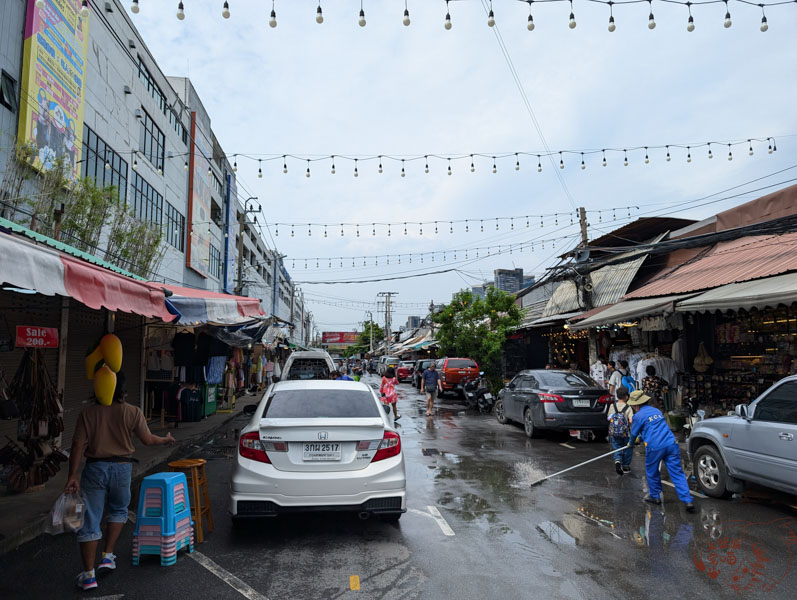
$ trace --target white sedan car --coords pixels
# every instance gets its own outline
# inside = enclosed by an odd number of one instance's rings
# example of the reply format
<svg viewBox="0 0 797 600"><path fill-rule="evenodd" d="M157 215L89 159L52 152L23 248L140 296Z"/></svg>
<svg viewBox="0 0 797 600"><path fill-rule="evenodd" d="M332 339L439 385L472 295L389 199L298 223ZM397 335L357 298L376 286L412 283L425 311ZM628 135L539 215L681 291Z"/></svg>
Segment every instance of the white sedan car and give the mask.
<svg viewBox="0 0 797 600"><path fill-rule="evenodd" d="M275 516L286 513L321 510L357 512L363 519L375 514L386 520L397 521L406 510L406 475L400 437L390 422L376 393L364 382L328 381L287 381L274 384L256 407L246 407L245 412L254 416L242 431L232 475L229 510L236 525L246 518Z"/></svg>

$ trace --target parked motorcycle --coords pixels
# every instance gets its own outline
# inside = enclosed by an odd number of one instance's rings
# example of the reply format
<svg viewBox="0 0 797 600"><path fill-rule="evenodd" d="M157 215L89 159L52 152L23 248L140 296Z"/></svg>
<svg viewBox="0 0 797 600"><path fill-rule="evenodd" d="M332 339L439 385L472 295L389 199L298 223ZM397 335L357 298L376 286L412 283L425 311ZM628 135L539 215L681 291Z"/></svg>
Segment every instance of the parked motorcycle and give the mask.
<svg viewBox="0 0 797 600"><path fill-rule="evenodd" d="M477 409L483 413L487 413L491 412L494 404L494 399L489 388L483 378L484 373L480 371L479 376L468 380L464 382L463 387L464 397L469 408Z"/></svg>

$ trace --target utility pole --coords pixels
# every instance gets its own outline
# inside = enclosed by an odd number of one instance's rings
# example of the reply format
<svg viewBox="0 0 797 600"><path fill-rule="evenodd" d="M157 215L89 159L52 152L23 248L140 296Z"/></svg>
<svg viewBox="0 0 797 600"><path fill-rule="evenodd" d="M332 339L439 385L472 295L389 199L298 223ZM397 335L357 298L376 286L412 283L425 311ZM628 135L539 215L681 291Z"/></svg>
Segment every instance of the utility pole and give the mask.
<svg viewBox="0 0 797 600"><path fill-rule="evenodd" d="M238 227L239 231L238 242L238 257L237 284L235 290L236 295L241 295L243 290L243 247L244 227L246 223L246 215L249 213L258 213L262 212L262 207L258 207L258 210L254 210L253 205L246 204L251 200L257 200L257 197L249 197L244 203L243 211L238 213Z"/></svg>
<svg viewBox="0 0 797 600"><path fill-rule="evenodd" d="M392 338L391 331L391 304L392 296L399 294L396 292L379 292L377 295L385 298L385 329L386 353L388 349Z"/></svg>
<svg viewBox="0 0 797 600"><path fill-rule="evenodd" d="M373 313L370 311L366 311L369 316L370 333L369 337L370 353L371 357L373 354Z"/></svg>
<svg viewBox="0 0 797 600"><path fill-rule="evenodd" d="M592 293L593 287L590 272L583 276L577 274L577 287L582 294L584 307L588 310L593 309L593 300ZM588 332L588 346L590 367L598 361L597 338L595 330L591 328ZM586 212L584 207L579 207L579 217L581 233L581 246L586 248L588 245L588 237Z"/></svg>

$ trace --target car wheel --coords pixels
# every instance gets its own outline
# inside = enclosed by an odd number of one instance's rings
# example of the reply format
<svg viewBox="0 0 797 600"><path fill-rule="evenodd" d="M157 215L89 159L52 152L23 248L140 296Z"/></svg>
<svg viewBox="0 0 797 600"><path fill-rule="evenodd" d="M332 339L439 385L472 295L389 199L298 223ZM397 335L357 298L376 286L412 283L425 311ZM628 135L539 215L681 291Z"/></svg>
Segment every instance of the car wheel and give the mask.
<svg viewBox="0 0 797 600"><path fill-rule="evenodd" d="M524 412L524 421L523 421L525 433L526 433L527 437L532 438L537 437L537 432L534 425L532 412L530 408L526 408Z"/></svg>
<svg viewBox="0 0 797 600"><path fill-rule="evenodd" d="M509 420L506 416L503 404L503 400L498 399L495 404L494 410L497 421L501 424L505 424L509 422Z"/></svg>
<svg viewBox="0 0 797 600"><path fill-rule="evenodd" d="M697 483L702 492L711 497L718 498L723 498L731 496L726 487L727 481L726 466L719 452L713 446L707 445L703 445L696 451L694 461L694 467Z"/></svg>
<svg viewBox="0 0 797 600"><path fill-rule="evenodd" d="M393 523L397 523L401 517L403 513L391 513L387 514L379 515L379 519L384 522Z"/></svg>

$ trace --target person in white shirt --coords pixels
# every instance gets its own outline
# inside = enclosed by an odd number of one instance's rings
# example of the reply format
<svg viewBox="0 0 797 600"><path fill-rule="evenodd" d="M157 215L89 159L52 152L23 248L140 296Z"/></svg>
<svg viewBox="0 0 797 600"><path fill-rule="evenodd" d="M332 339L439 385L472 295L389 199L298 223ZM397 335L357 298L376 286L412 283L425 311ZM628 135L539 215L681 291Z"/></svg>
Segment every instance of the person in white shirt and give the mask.
<svg viewBox="0 0 797 600"><path fill-rule="evenodd" d="M622 377L627 373L624 373L620 370L616 368L614 361L609 361L608 365L610 373L609 382L609 390L612 395L617 399L617 390L622 384Z"/></svg>

